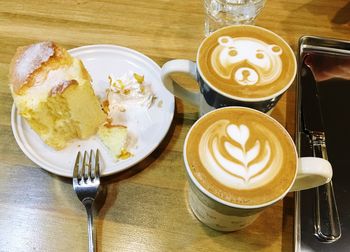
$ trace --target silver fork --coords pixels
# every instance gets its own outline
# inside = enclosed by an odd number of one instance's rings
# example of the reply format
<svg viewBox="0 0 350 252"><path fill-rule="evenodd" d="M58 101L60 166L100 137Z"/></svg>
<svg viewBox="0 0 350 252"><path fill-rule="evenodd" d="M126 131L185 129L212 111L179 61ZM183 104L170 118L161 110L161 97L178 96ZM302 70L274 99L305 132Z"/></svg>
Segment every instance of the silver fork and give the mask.
<svg viewBox="0 0 350 252"><path fill-rule="evenodd" d="M96 251L96 241L94 232L93 227L93 216L92 209L93 203L97 195L100 183L99 149L97 149L95 157L95 163L92 169L93 155L93 150L91 150L89 156L86 150L83 157L82 164L80 166L81 160L81 155L80 150L76 157L73 174L73 187L79 199L85 207L87 212L88 226L89 252Z"/></svg>

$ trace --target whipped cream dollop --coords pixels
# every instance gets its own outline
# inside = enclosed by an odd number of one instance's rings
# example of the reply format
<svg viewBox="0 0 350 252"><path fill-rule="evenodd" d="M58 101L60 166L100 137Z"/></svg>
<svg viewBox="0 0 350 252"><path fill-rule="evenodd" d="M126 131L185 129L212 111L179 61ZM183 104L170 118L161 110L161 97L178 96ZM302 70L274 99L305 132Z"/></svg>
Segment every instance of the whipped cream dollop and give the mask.
<svg viewBox="0 0 350 252"><path fill-rule="evenodd" d="M108 97L110 104L117 104L125 106L135 105L142 106L148 108L150 107L154 99L154 95L151 89L150 85L145 83L143 75L129 71L129 72L117 78L111 73L108 78L109 79L110 87Z"/></svg>
<svg viewBox="0 0 350 252"><path fill-rule="evenodd" d="M150 84L145 82L145 79L143 75L130 71L119 77L115 77L112 73L108 77L110 86L107 91L108 111L108 115L113 125L123 124L127 124L125 112L146 109L150 108L153 102L156 97L152 91Z"/></svg>

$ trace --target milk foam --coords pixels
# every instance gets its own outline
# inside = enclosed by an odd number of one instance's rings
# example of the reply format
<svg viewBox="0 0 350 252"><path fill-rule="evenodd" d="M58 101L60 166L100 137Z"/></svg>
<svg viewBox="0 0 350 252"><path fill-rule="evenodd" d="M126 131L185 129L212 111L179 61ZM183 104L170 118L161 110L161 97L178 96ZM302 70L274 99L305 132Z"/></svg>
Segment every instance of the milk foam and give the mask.
<svg viewBox="0 0 350 252"><path fill-rule="evenodd" d="M284 52L280 46L268 44L258 39L246 37L241 37L233 38L229 36L222 36L218 38L218 44L214 49L210 58L213 69L219 76L227 80L232 80L232 83L236 83L240 85L266 85L271 84L280 77L283 65L280 55Z"/></svg>
<svg viewBox="0 0 350 252"><path fill-rule="evenodd" d="M261 128L256 132L254 127L249 127L244 124L237 125L227 120L219 120L206 129L200 140L199 147L199 156L203 165L214 178L218 182L229 188L240 189L253 189L263 185L272 180L281 168L281 157L283 153L282 147L278 143L278 139L267 129L263 129L264 136L260 136ZM255 144L247 145L248 141Z"/></svg>

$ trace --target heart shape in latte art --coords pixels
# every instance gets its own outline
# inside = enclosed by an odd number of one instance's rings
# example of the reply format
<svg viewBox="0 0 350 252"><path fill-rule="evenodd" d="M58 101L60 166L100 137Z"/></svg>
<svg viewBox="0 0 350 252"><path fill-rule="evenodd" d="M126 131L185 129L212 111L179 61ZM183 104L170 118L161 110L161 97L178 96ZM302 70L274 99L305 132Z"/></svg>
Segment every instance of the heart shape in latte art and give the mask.
<svg viewBox="0 0 350 252"><path fill-rule="evenodd" d="M258 141L257 139L254 145L251 149L246 149L245 145L249 137L249 128L245 125L240 125L239 127L231 123L227 128L227 133L232 139L240 144L240 147L237 147L227 141L224 142L225 149L230 155L240 162L231 161L225 158L218 150L218 146L213 146L214 154L215 158L226 171L234 175L241 177L247 183L251 178L260 173L265 169L267 164L270 159L271 155L271 149L267 140L264 144L262 149L259 139ZM260 152L264 152L264 158L256 162L254 162ZM218 143L215 141L215 145Z"/></svg>
<svg viewBox="0 0 350 252"><path fill-rule="evenodd" d="M199 146L199 154L201 161L208 170L211 175L217 180L229 187L240 189L250 189L258 187L265 181L267 177L273 177L278 166L279 161L273 158L272 151L278 149L277 145L268 141L270 140L259 133L259 138L256 134L252 134L250 128L244 124L237 125L227 120L219 120L208 128L204 133L201 138Z"/></svg>

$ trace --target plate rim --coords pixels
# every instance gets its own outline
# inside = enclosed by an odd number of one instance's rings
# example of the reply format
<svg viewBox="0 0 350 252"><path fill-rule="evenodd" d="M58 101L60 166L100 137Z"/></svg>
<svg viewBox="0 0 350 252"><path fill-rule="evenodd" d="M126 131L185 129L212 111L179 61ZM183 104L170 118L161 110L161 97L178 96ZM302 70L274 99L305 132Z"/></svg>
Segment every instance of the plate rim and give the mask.
<svg viewBox="0 0 350 252"><path fill-rule="evenodd" d="M18 117L21 117L18 112L15 104L13 101L11 111L11 124L12 132L18 145L24 154L33 162L41 168L51 173L59 176L68 178L72 178L72 174L65 173L53 168L45 166L45 161L38 160L27 145L26 147L18 131ZM159 142L147 151L147 153L124 167L117 170L109 170L111 171L101 173L101 177L109 176L114 174L119 173L136 165L149 156L153 153L156 148L158 148L161 143L164 139L168 133L173 121L175 112L175 97L169 92L168 92L171 98L169 102L170 105L168 110L169 118L164 128L163 134L161 134L159 138ZM153 60L149 57L142 53L133 49L122 46L111 44L94 44L90 45L86 45L74 48L67 50L70 54L77 53L81 51L90 50L99 50L108 49L121 51L130 53L136 56L141 58L155 67L159 75L160 85L162 82L160 75L161 67ZM21 119L25 120L24 118Z"/></svg>

